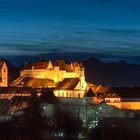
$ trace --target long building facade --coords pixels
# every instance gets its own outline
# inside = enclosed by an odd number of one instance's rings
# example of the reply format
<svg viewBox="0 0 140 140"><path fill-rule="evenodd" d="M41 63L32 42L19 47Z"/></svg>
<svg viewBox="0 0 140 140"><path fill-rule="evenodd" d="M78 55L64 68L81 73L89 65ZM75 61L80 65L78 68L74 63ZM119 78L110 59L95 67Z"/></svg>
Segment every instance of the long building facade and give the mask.
<svg viewBox="0 0 140 140"><path fill-rule="evenodd" d="M34 78L45 79L45 78L53 80L56 84L57 83L61 81L63 81L63 79L68 78L78 78L76 77L83 78L84 76L84 69L82 65L83 64L79 64L75 62L70 64L65 64L65 62L61 60L57 60L55 64L53 65L51 61L40 61L32 63L26 63L22 68L20 72L20 77L22 77L26 76Z"/></svg>

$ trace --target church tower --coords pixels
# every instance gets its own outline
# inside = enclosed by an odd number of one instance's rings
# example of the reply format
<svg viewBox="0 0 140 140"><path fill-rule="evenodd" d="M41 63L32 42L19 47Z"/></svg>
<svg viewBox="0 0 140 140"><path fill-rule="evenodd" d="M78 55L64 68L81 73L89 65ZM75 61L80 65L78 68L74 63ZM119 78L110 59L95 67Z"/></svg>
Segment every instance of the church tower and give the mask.
<svg viewBox="0 0 140 140"><path fill-rule="evenodd" d="M80 73L80 80L81 90L85 90L87 85L86 81L85 80L85 70L82 66Z"/></svg>
<svg viewBox="0 0 140 140"><path fill-rule="evenodd" d="M9 86L8 85L8 68L5 62L3 62L3 64L1 68L1 82L0 86L5 87Z"/></svg>

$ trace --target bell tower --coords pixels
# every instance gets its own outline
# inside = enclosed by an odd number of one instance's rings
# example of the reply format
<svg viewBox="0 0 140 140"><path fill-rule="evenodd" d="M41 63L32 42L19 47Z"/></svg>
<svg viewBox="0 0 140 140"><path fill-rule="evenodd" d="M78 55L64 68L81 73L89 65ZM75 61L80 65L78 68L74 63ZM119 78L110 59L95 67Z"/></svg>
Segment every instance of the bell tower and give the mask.
<svg viewBox="0 0 140 140"><path fill-rule="evenodd" d="M4 87L7 87L8 85L8 68L5 62L4 61L1 71L2 80L1 78L2 82L2 86Z"/></svg>
<svg viewBox="0 0 140 140"><path fill-rule="evenodd" d="M85 90L87 85L86 81L85 80L85 69L83 68L81 68L80 75L81 88L81 90Z"/></svg>

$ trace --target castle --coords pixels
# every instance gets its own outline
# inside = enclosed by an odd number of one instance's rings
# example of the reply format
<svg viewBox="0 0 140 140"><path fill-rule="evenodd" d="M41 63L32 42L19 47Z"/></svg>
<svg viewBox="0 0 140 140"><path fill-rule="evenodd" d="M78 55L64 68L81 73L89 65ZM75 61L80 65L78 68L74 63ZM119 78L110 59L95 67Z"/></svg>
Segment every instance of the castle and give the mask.
<svg viewBox="0 0 140 140"><path fill-rule="evenodd" d="M43 88L41 87L50 88L54 87L54 92L55 96L60 97L71 97L80 98L84 97L84 95L86 87L87 84L86 84L84 72L84 68L82 64L77 62L72 62L69 64L64 64L66 63L62 60L57 60L53 65L51 61L40 60L40 61L29 63L25 63L25 64L21 69L20 73L20 77L14 81L14 84L17 86L22 86L35 87Z"/></svg>
<svg viewBox="0 0 140 140"><path fill-rule="evenodd" d="M57 83L61 81L65 78L76 78L74 77L84 78L84 69L82 65L83 64L79 64L76 62L69 64L64 64L66 63L62 60L57 60L54 65L53 65L51 61L39 60L41 61L30 63L26 63L22 68L20 72L20 77L24 77L25 76L34 78L43 79L50 79Z"/></svg>

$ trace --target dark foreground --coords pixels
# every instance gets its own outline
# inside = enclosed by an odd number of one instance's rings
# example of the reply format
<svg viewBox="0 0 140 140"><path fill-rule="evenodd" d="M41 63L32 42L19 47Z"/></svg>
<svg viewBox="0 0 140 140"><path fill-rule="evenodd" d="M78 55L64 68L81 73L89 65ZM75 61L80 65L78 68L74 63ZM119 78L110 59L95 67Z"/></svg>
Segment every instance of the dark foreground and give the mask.
<svg viewBox="0 0 140 140"><path fill-rule="evenodd" d="M7 123L8 124L1 124L0 129L0 140L80 140L78 139L85 140L126 140L124 139L131 140L138 140L140 139L140 135L139 118L138 120L116 119L112 119L108 120L104 119L100 124L100 125L89 132L87 132L87 136L85 138L71 135L67 136L60 136L58 132L52 133L55 130L50 130L47 128L41 128L40 126L36 127L16 128L11 128L11 124Z"/></svg>

